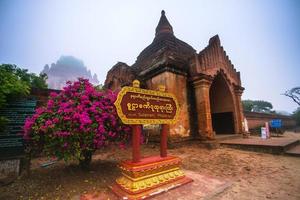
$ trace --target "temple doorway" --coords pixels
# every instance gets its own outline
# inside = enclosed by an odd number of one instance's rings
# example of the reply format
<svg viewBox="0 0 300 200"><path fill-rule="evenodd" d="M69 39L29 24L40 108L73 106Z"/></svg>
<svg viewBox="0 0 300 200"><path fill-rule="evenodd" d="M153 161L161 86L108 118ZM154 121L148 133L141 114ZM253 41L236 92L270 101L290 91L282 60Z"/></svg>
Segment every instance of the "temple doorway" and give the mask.
<svg viewBox="0 0 300 200"><path fill-rule="evenodd" d="M220 134L233 134L235 133L234 122L234 107L232 95L230 91L230 89L227 83L222 74L218 74L214 79L211 85L210 90L210 99L211 115L213 130L217 135Z"/></svg>

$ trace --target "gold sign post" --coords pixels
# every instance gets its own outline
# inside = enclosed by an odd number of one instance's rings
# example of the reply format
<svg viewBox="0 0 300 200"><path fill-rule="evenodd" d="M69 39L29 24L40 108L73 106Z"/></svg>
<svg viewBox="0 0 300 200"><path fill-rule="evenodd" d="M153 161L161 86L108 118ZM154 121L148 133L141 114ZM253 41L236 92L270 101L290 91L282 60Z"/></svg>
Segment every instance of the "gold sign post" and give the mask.
<svg viewBox="0 0 300 200"><path fill-rule="evenodd" d="M192 182L192 179L186 177L180 168L181 164L181 159L177 157L167 155L167 146L168 124L172 124L177 121L179 113L179 105L174 95L165 92L165 86L159 86L159 91L141 89L139 86L140 85L138 80L133 80L133 87L123 87L119 94L115 103L118 115L124 124L131 124L133 132L132 139L132 160L124 161L120 163L120 168L122 172L122 176L116 180L116 182L112 187L113 192L122 199L143 199L185 184ZM142 124L162 124L161 134L160 155L141 158L140 153L140 136L142 132Z"/></svg>

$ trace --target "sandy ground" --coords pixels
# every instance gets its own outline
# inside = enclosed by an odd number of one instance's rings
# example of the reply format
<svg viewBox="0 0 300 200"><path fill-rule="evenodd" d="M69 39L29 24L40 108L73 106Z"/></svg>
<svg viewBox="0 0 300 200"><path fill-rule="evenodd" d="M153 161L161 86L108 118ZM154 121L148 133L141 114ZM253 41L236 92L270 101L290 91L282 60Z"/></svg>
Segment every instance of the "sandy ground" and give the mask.
<svg viewBox="0 0 300 200"><path fill-rule="evenodd" d="M198 173L207 175L221 179L232 181L233 185L220 194L211 198L216 200L227 199L236 199L240 200L247 199L280 199L293 200L300 199L300 157L293 157L281 155L274 155L262 153L244 151L222 147L217 149L209 150L200 145L195 142L191 142L184 146L168 150L170 154L180 156L183 160L183 168ZM118 150L108 149L100 151L93 157L93 161L90 170L86 172L81 170L75 163L69 163L59 162L46 168L41 168L40 164L46 161L43 159L37 159L33 160L32 173L30 177L21 176L14 182L8 185L0 187L0 200L21 199L73 199L83 193L92 192L97 192L105 194L110 192L107 186L112 184L113 180L119 175L117 164L120 160L129 159L131 155L131 148L126 150ZM142 151L145 156L159 153L159 146L149 145L144 145ZM287 133L287 137L295 137L300 139L300 134Z"/></svg>

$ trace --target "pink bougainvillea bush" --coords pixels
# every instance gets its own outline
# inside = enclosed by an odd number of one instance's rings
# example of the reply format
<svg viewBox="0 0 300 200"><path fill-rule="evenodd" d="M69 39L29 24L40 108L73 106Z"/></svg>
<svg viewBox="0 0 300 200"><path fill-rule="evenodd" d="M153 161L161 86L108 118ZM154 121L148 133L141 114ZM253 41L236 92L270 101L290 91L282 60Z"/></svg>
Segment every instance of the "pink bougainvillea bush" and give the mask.
<svg viewBox="0 0 300 200"><path fill-rule="evenodd" d="M91 155L95 150L106 146L113 143L117 143L122 147L127 139L130 131L130 127L122 124L117 115L116 110L113 104L116 99L117 94L111 91L98 90L86 79L79 78L77 82L67 82L67 84L59 94L51 93L47 105L37 109L35 114L31 117L26 119L24 127L24 139L34 147L38 147L45 153L50 156L55 156L59 159L69 160L74 158L80 161L84 165L88 165L91 160Z"/></svg>

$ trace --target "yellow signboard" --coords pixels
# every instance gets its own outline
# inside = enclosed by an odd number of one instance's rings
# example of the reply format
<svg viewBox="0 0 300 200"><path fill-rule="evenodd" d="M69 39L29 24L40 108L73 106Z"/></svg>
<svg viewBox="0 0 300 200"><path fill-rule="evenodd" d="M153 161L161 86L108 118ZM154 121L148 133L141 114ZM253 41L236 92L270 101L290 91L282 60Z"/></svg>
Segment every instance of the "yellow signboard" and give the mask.
<svg viewBox="0 0 300 200"><path fill-rule="evenodd" d="M160 91L149 90L143 89L136 87L126 87L128 86L122 88L118 95L116 102L114 103L116 107L118 115L124 124L173 124L177 121L179 113L179 106L175 96L173 94Z"/></svg>

